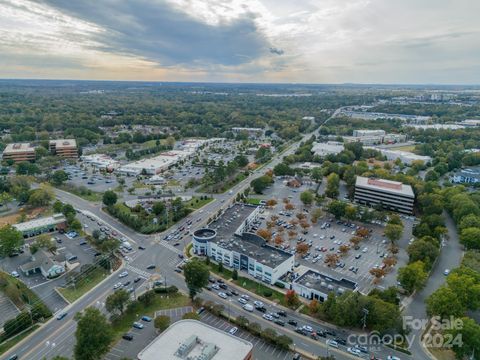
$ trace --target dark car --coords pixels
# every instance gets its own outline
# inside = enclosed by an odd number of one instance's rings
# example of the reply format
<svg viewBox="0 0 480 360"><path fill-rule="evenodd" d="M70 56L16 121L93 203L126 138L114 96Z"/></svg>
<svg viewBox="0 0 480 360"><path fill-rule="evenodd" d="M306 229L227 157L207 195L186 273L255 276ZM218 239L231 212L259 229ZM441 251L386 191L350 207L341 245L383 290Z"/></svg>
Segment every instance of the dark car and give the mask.
<svg viewBox="0 0 480 360"><path fill-rule="evenodd" d="M238 296L239 294L236 290L232 289L229 291L233 294L231 295Z"/></svg>
<svg viewBox="0 0 480 360"><path fill-rule="evenodd" d="M205 311L205 308L204 307L200 307L197 311L196 313L199 315Z"/></svg>
<svg viewBox="0 0 480 360"><path fill-rule="evenodd" d="M288 319L288 324L295 326L299 325L298 324L297 321L296 321L292 319L290 319L289 321Z"/></svg>
<svg viewBox="0 0 480 360"><path fill-rule="evenodd" d="M256 306L255 309L263 313L267 312L266 311L266 308L262 306Z"/></svg>
<svg viewBox="0 0 480 360"><path fill-rule="evenodd" d="M140 281L141 279L142 278L138 277L134 279L134 283L136 283Z"/></svg>
<svg viewBox="0 0 480 360"><path fill-rule="evenodd" d="M286 317L287 315L285 311L281 310L279 311L277 311L277 313L279 316Z"/></svg>
<svg viewBox="0 0 480 360"><path fill-rule="evenodd" d="M294 331L300 334L305 336L307 335L306 331L302 328L296 328Z"/></svg>
<svg viewBox="0 0 480 360"><path fill-rule="evenodd" d="M156 265L155 264L151 264L146 267L146 268L150 270L153 269L157 268L156 267Z"/></svg>
<svg viewBox="0 0 480 360"><path fill-rule="evenodd" d="M316 332L317 336L321 337L326 338L327 335L326 334L323 330L319 330Z"/></svg>
<svg viewBox="0 0 480 360"><path fill-rule="evenodd" d="M208 280L210 283L214 283L215 282L215 278L211 277L209 277Z"/></svg>
<svg viewBox="0 0 480 360"><path fill-rule="evenodd" d="M18 355L17 356L16 354L11 356L6 360L17 360L18 359Z"/></svg>
<svg viewBox="0 0 480 360"><path fill-rule="evenodd" d="M222 279L217 279L217 282L221 284L225 283L224 282L224 280Z"/></svg>
<svg viewBox="0 0 480 360"><path fill-rule="evenodd" d="M131 281L126 281L123 285L123 287L126 287L131 284Z"/></svg>
<svg viewBox="0 0 480 360"><path fill-rule="evenodd" d="M218 286L221 288L225 290L229 288L228 287L226 284L222 283Z"/></svg>
<svg viewBox="0 0 480 360"><path fill-rule="evenodd" d="M285 322L279 319L278 319L274 321L275 323L276 324L281 326L285 326Z"/></svg>
<svg viewBox="0 0 480 360"><path fill-rule="evenodd" d="M140 250L144 250L147 249L143 246L139 246L138 249Z"/></svg>
<svg viewBox="0 0 480 360"><path fill-rule="evenodd" d="M335 341L339 344L346 346L347 344L346 340L341 338L335 338Z"/></svg>
<svg viewBox="0 0 480 360"><path fill-rule="evenodd" d="M88 243L84 240L83 240L78 244L81 245L85 245Z"/></svg>
<svg viewBox="0 0 480 360"><path fill-rule="evenodd" d="M175 270L174 271L178 273L181 273L182 270L179 268L175 268Z"/></svg>
<svg viewBox="0 0 480 360"><path fill-rule="evenodd" d="M133 335L129 333L127 333L123 335L122 338L126 340L131 341L133 340Z"/></svg>
<svg viewBox="0 0 480 360"><path fill-rule="evenodd" d="M335 337L336 335L335 331L326 329L325 332L325 334L330 336Z"/></svg>

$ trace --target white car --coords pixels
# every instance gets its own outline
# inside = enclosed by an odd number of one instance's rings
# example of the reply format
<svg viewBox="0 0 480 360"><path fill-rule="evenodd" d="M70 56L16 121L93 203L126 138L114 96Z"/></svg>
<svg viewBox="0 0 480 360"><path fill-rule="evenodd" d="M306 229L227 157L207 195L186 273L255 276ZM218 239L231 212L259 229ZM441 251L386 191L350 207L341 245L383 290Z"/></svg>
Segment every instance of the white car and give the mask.
<svg viewBox="0 0 480 360"><path fill-rule="evenodd" d="M242 304L246 304L247 302L248 301L243 298L241 296L239 299L238 297L238 302L240 302Z"/></svg>
<svg viewBox="0 0 480 360"><path fill-rule="evenodd" d="M250 299L249 295L244 294L240 296L242 297L240 298L242 298L248 301Z"/></svg>
<svg viewBox="0 0 480 360"><path fill-rule="evenodd" d="M116 283L113 287L114 291L115 290L123 286L124 285L120 282L118 283Z"/></svg>
<svg viewBox="0 0 480 360"><path fill-rule="evenodd" d="M214 290L220 290L220 288L218 284L213 284L212 287Z"/></svg>
<svg viewBox="0 0 480 360"><path fill-rule="evenodd" d="M224 299L227 299L228 295L227 297L226 293L222 292L220 292L219 291L218 296Z"/></svg>
<svg viewBox="0 0 480 360"><path fill-rule="evenodd" d="M245 304L243 307L244 310L251 312L253 312L254 307L250 304Z"/></svg>
<svg viewBox="0 0 480 360"><path fill-rule="evenodd" d="M302 329L310 333L313 332L313 328L312 327L308 325L304 325L303 327L302 325Z"/></svg>
<svg viewBox="0 0 480 360"><path fill-rule="evenodd" d="M263 314L263 315L262 317L267 320L269 321L273 321L273 317L269 314Z"/></svg>
<svg viewBox="0 0 480 360"><path fill-rule="evenodd" d="M264 303L260 301L254 301L254 305L258 307L263 307L264 305Z"/></svg>
<svg viewBox="0 0 480 360"><path fill-rule="evenodd" d="M450 274L450 269L445 269L444 271L444 275L447 276Z"/></svg>
<svg viewBox="0 0 480 360"><path fill-rule="evenodd" d="M360 350L356 349L357 348L348 347L347 349L347 353L348 352L356 356L361 356L361 354Z"/></svg>
<svg viewBox="0 0 480 360"><path fill-rule="evenodd" d="M325 239L325 237L326 236L322 235L320 237L321 240Z"/></svg>
<svg viewBox="0 0 480 360"><path fill-rule="evenodd" d="M327 341L326 339L326 344L331 347L338 348L338 343L334 340L328 339Z"/></svg>
<svg viewBox="0 0 480 360"><path fill-rule="evenodd" d="M11 273L11 277L12 276L16 278L18 278L20 276L18 272L16 271L12 271Z"/></svg>
<svg viewBox="0 0 480 360"><path fill-rule="evenodd" d="M401 359L395 356L388 355L386 360L401 360Z"/></svg>
<svg viewBox="0 0 480 360"><path fill-rule="evenodd" d="M118 276L119 278L123 278L128 276L128 272L126 271L121 272Z"/></svg>
<svg viewBox="0 0 480 360"><path fill-rule="evenodd" d="M229 332L230 335L234 335L238 330L238 328L236 327L234 327L230 329Z"/></svg>
<svg viewBox="0 0 480 360"><path fill-rule="evenodd" d="M362 252L365 253L368 251L368 248L366 247L362 249Z"/></svg>

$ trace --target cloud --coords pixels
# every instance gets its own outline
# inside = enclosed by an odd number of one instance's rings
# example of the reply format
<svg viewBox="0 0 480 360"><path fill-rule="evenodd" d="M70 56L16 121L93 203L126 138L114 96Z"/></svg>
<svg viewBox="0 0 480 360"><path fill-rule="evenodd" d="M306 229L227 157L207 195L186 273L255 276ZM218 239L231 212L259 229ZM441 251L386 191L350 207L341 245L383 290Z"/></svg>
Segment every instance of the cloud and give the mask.
<svg viewBox="0 0 480 360"><path fill-rule="evenodd" d="M268 50L270 50L270 53L278 55L282 55L284 54L284 50L273 47L272 47Z"/></svg>
<svg viewBox="0 0 480 360"><path fill-rule="evenodd" d="M221 20L216 24L211 24L194 17L165 1L143 0L116 0L102 1L86 0L80 1L44 0L43 3L77 18L82 19L106 30L95 34L96 50L112 53L133 55L157 62L162 66L171 66L182 64L189 66L200 66L204 64L238 65L258 58L268 53L269 41L256 25L254 14L246 12L233 19Z"/></svg>

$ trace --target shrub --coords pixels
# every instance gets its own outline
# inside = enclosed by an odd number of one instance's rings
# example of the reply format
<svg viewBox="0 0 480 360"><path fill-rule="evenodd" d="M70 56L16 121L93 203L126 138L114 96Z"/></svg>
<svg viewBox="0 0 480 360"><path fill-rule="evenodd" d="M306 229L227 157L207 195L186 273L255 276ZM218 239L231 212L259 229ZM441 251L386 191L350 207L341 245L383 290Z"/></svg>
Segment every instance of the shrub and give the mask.
<svg viewBox="0 0 480 360"><path fill-rule="evenodd" d="M285 288L285 284L281 282L275 282L275 283L274 285L279 288L283 289Z"/></svg>
<svg viewBox="0 0 480 360"><path fill-rule="evenodd" d="M273 296L272 295L272 291L270 289L266 289L263 291L263 295L268 298L269 297Z"/></svg>
<svg viewBox="0 0 480 360"><path fill-rule="evenodd" d="M178 288L176 286L172 285L173 286L165 287L158 287L154 289L155 293L164 294L171 294L176 293L178 292Z"/></svg>
<svg viewBox="0 0 480 360"><path fill-rule="evenodd" d="M170 317L169 317L165 315L161 315L157 317L156 317L154 321L154 326L161 331L165 330L170 324Z"/></svg>
<svg viewBox="0 0 480 360"><path fill-rule="evenodd" d="M182 317L182 319L187 319L200 320L200 316L195 312L187 312L189 313L185 313Z"/></svg>

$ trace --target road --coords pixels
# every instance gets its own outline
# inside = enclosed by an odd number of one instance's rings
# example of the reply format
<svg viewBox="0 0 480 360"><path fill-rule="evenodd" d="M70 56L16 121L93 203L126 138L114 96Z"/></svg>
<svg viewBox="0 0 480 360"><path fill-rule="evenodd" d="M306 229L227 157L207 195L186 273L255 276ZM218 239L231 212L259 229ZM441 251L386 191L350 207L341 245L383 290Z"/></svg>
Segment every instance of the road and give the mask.
<svg viewBox="0 0 480 360"><path fill-rule="evenodd" d="M128 270L131 276L147 278L154 275L154 271L147 271L146 267L150 264L156 264L159 273L169 285L175 285L180 289L187 292L183 277L173 270L180 261L178 255L182 250L161 239L180 225L175 226L162 233L155 235L143 235L137 233L102 211L101 204L93 204L67 192L55 190L59 200L70 204L79 211L92 214L120 234L126 237L136 244L145 246L148 250L144 251L138 250L132 255L130 261L124 263L119 271ZM115 273L75 302L64 309L69 314L61 320L52 319L35 332L4 355L3 360L16 353L20 359L38 360L51 358L57 355L72 356L75 339L74 334L77 323L73 320L74 314L90 306L96 306L103 310L106 297L113 292L113 285L119 281ZM215 294L205 291L201 296L206 300L211 300L222 304L229 308L233 316L241 314L259 323L264 327L273 327L279 332L292 337L297 348L316 355L325 355L327 350L325 343L297 334L290 329L279 326L264 319L258 313L247 313L241 308L239 303L222 299ZM250 176L227 192L218 196L215 201L192 213L181 224L188 220L199 226L206 221L209 215L218 212L235 200L237 193L244 191L255 177L264 172L265 168L254 171ZM288 311L288 316L298 321L300 325L309 324L315 328L319 328L319 323L294 312ZM273 158L267 167L271 168L280 162L282 156L293 153L300 143L294 143L284 153ZM349 359L355 357L347 353L334 349L330 349L338 359ZM379 350L379 355L385 358L391 351L381 346ZM267 311L275 311L274 305L268 305ZM306 140L313 134L308 134L303 137L302 142ZM147 286L148 282L144 281L140 286ZM347 333L336 330L346 337ZM323 324L323 329L328 326Z"/></svg>

